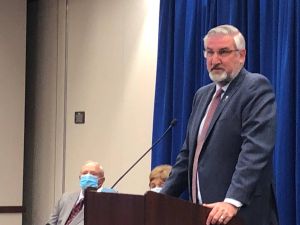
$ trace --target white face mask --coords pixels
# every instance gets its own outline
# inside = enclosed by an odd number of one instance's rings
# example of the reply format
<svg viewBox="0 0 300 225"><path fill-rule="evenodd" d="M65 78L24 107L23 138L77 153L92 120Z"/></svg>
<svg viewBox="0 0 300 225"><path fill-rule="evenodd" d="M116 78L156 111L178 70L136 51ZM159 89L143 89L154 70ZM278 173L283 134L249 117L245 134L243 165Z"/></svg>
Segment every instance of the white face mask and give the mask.
<svg viewBox="0 0 300 225"><path fill-rule="evenodd" d="M150 191L152 191L158 193L162 190L162 187L160 187L156 186L156 187L150 189Z"/></svg>

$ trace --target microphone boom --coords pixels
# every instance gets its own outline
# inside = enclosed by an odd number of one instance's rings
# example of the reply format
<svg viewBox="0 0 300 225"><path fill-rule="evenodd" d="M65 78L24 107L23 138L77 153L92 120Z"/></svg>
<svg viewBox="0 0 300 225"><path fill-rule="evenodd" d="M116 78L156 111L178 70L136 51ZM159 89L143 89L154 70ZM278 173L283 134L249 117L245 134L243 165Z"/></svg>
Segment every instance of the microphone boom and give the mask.
<svg viewBox="0 0 300 225"><path fill-rule="evenodd" d="M142 159L144 158L146 154L154 148L165 136L169 131L170 129L176 125L177 121L178 120L174 118L170 123L169 127L168 127L162 135L148 150L133 164L119 179L112 185L111 189L113 189L131 169Z"/></svg>

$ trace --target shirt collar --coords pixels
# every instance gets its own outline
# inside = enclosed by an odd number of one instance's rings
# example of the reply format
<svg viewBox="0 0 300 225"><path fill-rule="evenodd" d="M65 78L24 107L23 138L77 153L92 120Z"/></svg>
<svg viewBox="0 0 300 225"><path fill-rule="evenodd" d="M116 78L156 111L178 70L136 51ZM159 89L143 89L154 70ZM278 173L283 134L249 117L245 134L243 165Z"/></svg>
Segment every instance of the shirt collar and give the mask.
<svg viewBox="0 0 300 225"><path fill-rule="evenodd" d="M84 193L82 189L81 190L79 196L76 202L76 204L79 203L83 198L84 200Z"/></svg>
<svg viewBox="0 0 300 225"><path fill-rule="evenodd" d="M221 87L223 91L224 94L228 88L230 84L229 82L227 85L226 83L226 85L222 87L217 84L216 85L216 93Z"/></svg>

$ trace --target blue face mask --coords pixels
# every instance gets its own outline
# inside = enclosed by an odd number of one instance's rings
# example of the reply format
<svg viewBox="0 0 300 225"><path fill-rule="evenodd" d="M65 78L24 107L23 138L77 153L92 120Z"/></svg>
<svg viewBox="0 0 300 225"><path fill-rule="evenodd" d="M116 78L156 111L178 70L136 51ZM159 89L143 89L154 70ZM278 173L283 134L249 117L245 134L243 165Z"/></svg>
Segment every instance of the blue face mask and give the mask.
<svg viewBox="0 0 300 225"><path fill-rule="evenodd" d="M156 187L150 189L150 191L152 191L158 193L162 190L162 187L160 187L156 186Z"/></svg>
<svg viewBox="0 0 300 225"><path fill-rule="evenodd" d="M80 187L84 190L88 187L98 188L98 177L91 174L83 174L85 175L81 175L80 180Z"/></svg>

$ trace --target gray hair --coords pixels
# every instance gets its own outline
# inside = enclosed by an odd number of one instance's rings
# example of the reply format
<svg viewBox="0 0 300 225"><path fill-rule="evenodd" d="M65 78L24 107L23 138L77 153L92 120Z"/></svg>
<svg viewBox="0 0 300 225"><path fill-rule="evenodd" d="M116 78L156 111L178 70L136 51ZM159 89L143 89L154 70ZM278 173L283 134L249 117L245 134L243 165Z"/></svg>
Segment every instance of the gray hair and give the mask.
<svg viewBox="0 0 300 225"><path fill-rule="evenodd" d="M204 45L206 48L207 39L208 37L216 35L228 35L233 37L236 47L238 50L242 50L245 49L245 41L244 37L239 30L235 27L231 25L221 25L216 27L215 27L208 31L208 32L204 38L203 41L204 41Z"/></svg>
<svg viewBox="0 0 300 225"><path fill-rule="evenodd" d="M103 168L98 162L90 160L87 160L85 163L81 168L82 170L82 167L87 165L91 165L97 167L95 168L99 169L99 172L100 176L104 177L104 170Z"/></svg>

